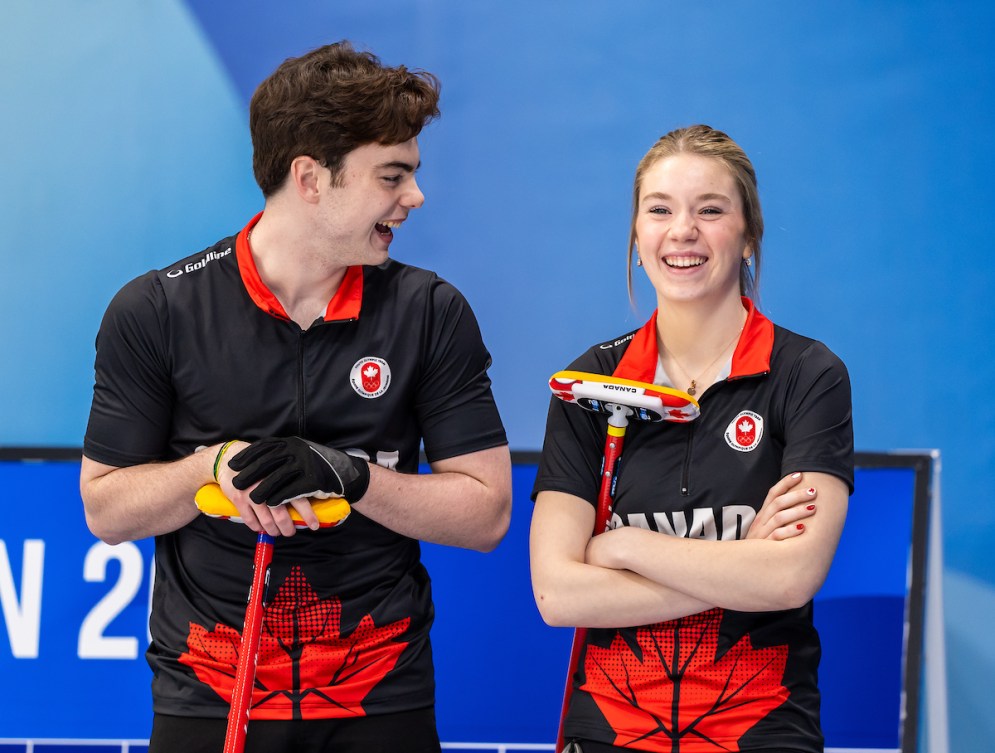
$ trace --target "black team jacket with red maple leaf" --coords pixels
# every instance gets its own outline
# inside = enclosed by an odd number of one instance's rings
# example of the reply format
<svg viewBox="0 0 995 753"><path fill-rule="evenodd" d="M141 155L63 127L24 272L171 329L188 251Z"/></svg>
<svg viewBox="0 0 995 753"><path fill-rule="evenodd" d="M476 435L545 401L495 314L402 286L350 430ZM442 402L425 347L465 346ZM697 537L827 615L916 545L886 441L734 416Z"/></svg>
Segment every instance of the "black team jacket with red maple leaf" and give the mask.
<svg viewBox="0 0 995 753"><path fill-rule="evenodd" d="M840 477L853 490L853 446L849 379L843 363L822 344L774 325L744 299L748 319L724 377L700 396L701 416L689 424L632 422L628 427L613 505L612 527L636 525L670 535L717 540L743 539L771 486L795 471L824 472ZM635 628L588 630L565 728L566 739L589 739L639 750L684 753L782 748L815 753L823 751L817 682L820 646L810 603L798 609L757 613L715 609L681 619ZM551 402L544 445L534 492L558 490L597 504L606 422L604 417L553 398ZM592 347L568 368L659 384L656 313L644 327L608 343Z"/></svg>
<svg viewBox="0 0 995 753"><path fill-rule="evenodd" d="M176 459L224 440L296 435L355 454L405 473L417 473L420 441L430 462L507 444L486 373L490 361L472 311L458 291L432 273L392 261L379 267L350 267L323 318L304 331L290 319L257 274L246 235L258 217L238 234L166 269L144 275L125 286L109 306L97 339L94 398L83 450L88 459L118 467ZM363 517L361 502L341 526L277 539L252 700L253 719L333 718L414 710L434 705L434 684L429 633L433 617L429 577L421 563L419 544ZM148 659L153 671L154 710L170 716L226 717L252 568L255 534L243 525L201 516L179 530L156 537L156 572Z"/></svg>

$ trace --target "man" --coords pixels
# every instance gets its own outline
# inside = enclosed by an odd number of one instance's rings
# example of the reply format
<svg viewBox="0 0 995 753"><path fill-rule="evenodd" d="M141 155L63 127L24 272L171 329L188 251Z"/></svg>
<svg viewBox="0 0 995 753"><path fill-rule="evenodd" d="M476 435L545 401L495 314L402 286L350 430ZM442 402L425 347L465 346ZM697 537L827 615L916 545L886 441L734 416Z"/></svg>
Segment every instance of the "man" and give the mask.
<svg viewBox="0 0 995 753"><path fill-rule="evenodd" d="M430 74L391 67L343 42L286 61L256 90L250 105L254 171L265 198L264 210L236 235L165 269L149 273L126 285L107 309L97 340L94 398L84 445L81 488L89 528L108 544L155 535L157 571L151 620L154 717L150 751L221 751L257 531L277 536L247 741L248 751L438 751L429 629L433 618L429 579L419 560L419 540L489 551L504 537L510 518L510 458L486 372L490 360L469 305L452 286L426 271L388 260L394 232L424 200L414 175L419 165L418 134L438 113L438 81ZM295 534L290 508L317 529L309 497L343 496L355 507L342 526ZM192 502L196 489L216 479L246 525L200 516ZM421 443L433 474L416 474Z"/></svg>

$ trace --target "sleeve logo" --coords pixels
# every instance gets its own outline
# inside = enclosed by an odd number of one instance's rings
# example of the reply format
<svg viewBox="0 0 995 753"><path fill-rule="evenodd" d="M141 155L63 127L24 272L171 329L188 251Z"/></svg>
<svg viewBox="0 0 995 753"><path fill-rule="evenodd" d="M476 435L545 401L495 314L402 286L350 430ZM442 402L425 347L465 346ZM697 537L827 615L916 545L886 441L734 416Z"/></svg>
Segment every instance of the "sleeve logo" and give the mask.
<svg viewBox="0 0 995 753"><path fill-rule="evenodd" d="M754 450L759 444L763 436L764 424L764 418L753 411L743 410L728 425L724 435L726 443L733 449L742 452L748 452Z"/></svg>
<svg viewBox="0 0 995 753"><path fill-rule="evenodd" d="M178 277L186 273L190 273L204 268L209 263L223 258L231 254L232 248L228 247L225 251L219 252L212 250L201 259L194 262L189 262L182 268L175 268L166 272L166 277L173 279Z"/></svg>
<svg viewBox="0 0 995 753"><path fill-rule="evenodd" d="M390 386L391 376L390 368L387 362L379 357L367 356L357 361L353 366L350 373L350 383L357 394L364 398L370 399L377 398L384 394Z"/></svg>

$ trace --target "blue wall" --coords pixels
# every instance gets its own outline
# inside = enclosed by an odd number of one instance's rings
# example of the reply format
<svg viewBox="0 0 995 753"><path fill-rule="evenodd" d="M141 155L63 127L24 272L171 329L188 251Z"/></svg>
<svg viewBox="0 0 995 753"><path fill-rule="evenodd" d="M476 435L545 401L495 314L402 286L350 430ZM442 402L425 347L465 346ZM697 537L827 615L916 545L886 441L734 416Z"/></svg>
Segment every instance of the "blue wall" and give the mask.
<svg viewBox="0 0 995 753"><path fill-rule="evenodd" d="M590 344L633 328L647 318L653 297L643 284L635 313L626 301L624 260L631 175L636 162L656 137L675 126L702 121L725 129L745 147L759 171L767 226L762 304L774 321L826 341L851 367L859 450L938 447L943 453L943 495L952 750L976 751L995 741L995 725L982 702L995 696L995 653L982 627L995 621L995 511L986 490L995 483L994 307L988 298L995 276L989 244L995 153L986 143L995 129L995 58L987 51L995 28L995 7L986 2L725 2L501 2L430 1L237 3L232 0L49 0L45 4L5 3L0 10L1 165L6 185L0 208L0 305L7 356L0 364L0 445L80 445L89 402L93 336L108 299L128 278L186 255L239 228L262 204L251 177L246 105L254 85L283 58L345 36L392 62L430 69L443 79L443 118L422 135L424 207L398 235L392 252L401 260L439 270L471 298L493 355L495 389L515 450L539 447L547 397L545 378Z"/></svg>

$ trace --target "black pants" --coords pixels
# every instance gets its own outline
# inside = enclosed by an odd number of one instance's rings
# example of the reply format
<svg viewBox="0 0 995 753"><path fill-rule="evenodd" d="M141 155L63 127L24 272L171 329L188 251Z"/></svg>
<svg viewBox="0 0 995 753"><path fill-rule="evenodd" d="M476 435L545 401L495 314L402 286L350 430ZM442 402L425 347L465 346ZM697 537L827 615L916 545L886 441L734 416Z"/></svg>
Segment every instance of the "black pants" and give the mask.
<svg viewBox="0 0 995 753"><path fill-rule="evenodd" d="M292 721L253 720L248 724L245 753L441 753L433 707L410 712L344 719ZM227 724L226 719L189 718L155 714L148 753L222 753Z"/></svg>

